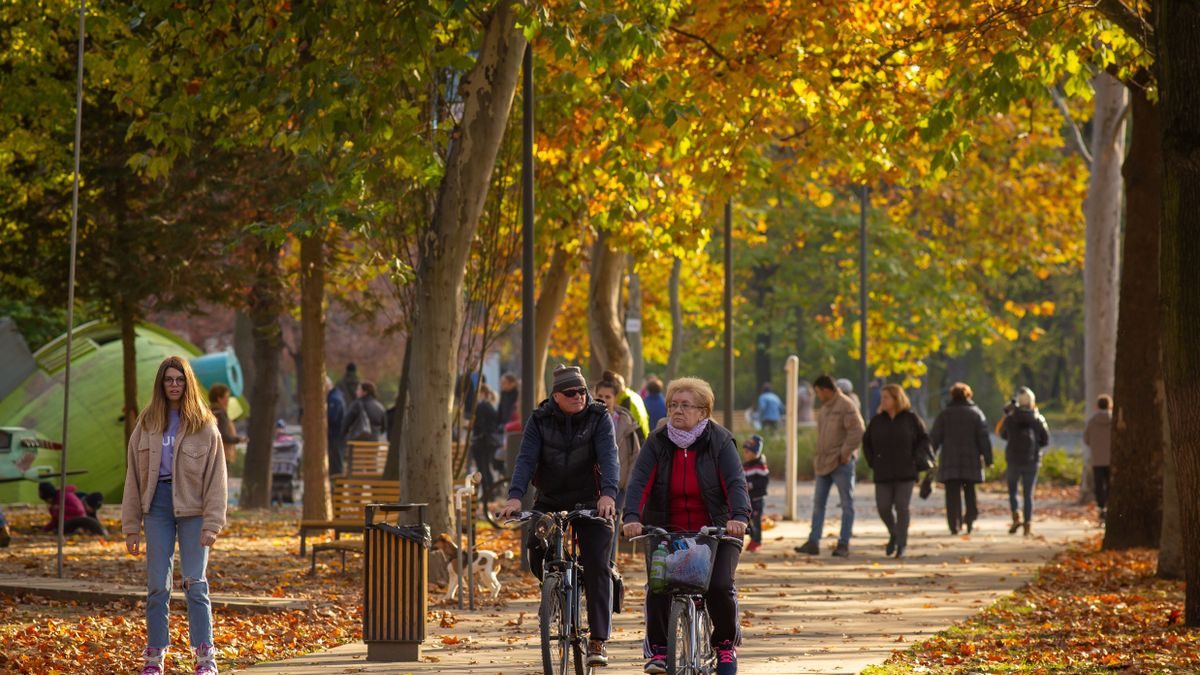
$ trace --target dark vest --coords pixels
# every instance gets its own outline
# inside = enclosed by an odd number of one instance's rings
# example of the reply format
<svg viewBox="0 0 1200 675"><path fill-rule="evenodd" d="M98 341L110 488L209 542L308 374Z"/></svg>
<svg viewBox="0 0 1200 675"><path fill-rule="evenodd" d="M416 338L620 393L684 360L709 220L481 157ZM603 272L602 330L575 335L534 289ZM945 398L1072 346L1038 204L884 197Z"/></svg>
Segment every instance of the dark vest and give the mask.
<svg viewBox="0 0 1200 675"><path fill-rule="evenodd" d="M729 431L710 420L704 432L688 450L696 454L695 467L703 501L714 526L723 527L730 517L731 507L723 486L717 461L718 453L723 446L732 442L733 438ZM668 436L667 427L663 427L651 433L646 445L654 452L655 468L647 499L641 514L642 523L665 528L668 521L668 507L673 455L677 448Z"/></svg>
<svg viewBox="0 0 1200 675"><path fill-rule="evenodd" d="M578 504L585 508L594 508L600 495L599 472L594 440L598 424L609 414L604 404L593 401L579 413L568 417L550 400L546 400L536 409L532 417L533 423L538 425L542 441L534 483L538 487L537 509L542 511L573 510Z"/></svg>

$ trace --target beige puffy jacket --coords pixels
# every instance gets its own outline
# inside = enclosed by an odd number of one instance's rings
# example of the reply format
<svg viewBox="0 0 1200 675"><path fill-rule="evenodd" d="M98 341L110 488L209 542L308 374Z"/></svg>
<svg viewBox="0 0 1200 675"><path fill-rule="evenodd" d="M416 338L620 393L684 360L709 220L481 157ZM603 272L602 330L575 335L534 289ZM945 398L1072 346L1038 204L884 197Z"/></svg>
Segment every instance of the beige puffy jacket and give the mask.
<svg viewBox="0 0 1200 675"><path fill-rule="evenodd" d="M856 450L860 445L865 427L863 419L857 407L842 392L837 392L831 400L822 404L816 413L817 423L817 439L814 457L814 469L815 475L821 476L830 474L841 465L852 461Z"/></svg>
<svg viewBox="0 0 1200 675"><path fill-rule="evenodd" d="M214 420L198 431L186 434L181 431L176 439L171 483L175 517L203 516L202 530L219 535L226 522L227 494L227 472L222 440ZM148 512L159 483L157 478L162 455L162 432L146 432L139 421L131 436L127 450L127 468L122 505L122 532L127 535L140 534L144 515Z"/></svg>

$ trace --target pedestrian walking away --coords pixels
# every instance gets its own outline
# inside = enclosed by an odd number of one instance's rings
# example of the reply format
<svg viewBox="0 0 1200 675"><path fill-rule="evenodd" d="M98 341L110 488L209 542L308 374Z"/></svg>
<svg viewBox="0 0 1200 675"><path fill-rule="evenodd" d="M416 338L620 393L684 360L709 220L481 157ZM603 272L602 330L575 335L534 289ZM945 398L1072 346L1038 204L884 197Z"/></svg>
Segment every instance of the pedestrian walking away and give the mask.
<svg viewBox="0 0 1200 675"><path fill-rule="evenodd" d="M1112 423L1113 417L1111 396L1101 394L1097 401L1097 411L1087 422L1084 433L1084 442L1090 450L1093 469L1095 497L1099 511L1099 518L1102 523L1106 521L1106 511L1109 489L1111 453Z"/></svg>
<svg viewBox="0 0 1200 675"><path fill-rule="evenodd" d="M736 647L740 641L735 573L741 550L741 540L751 516L751 503L738 450L732 433L710 418L715 399L710 384L698 378L675 379L667 387L668 425L654 431L637 456L623 510L623 534L629 538L641 535L643 524L675 532L695 533L708 526L723 527L737 542L721 540L717 547L704 604L712 620L711 645L717 656L717 675L731 675L737 672ZM667 673L668 629L671 595L647 587L644 652L646 659L645 673ZM647 555L648 570L652 559Z"/></svg>
<svg viewBox="0 0 1200 675"><path fill-rule="evenodd" d="M777 429L782 418L783 404L779 396L772 391L770 383L763 383L756 405L758 417L764 431L773 431Z"/></svg>
<svg viewBox="0 0 1200 675"><path fill-rule="evenodd" d="M209 553L226 522L227 472L223 446L214 415L202 399L201 388L187 360L171 355L160 364L153 384L151 401L139 416L128 443L126 476L122 506L122 529L129 554L139 555L144 530L147 578L146 624L148 641L142 653L142 675L163 675L170 641L168 614L176 546L178 542L183 589L186 597L189 639L195 657L195 675L213 675L218 672L213 638L212 615L206 571Z"/></svg>
<svg viewBox="0 0 1200 675"><path fill-rule="evenodd" d="M993 451L985 415L974 403L972 387L957 381L950 389L950 401L936 418L930 432L930 440L939 457L937 473L938 481L944 484L947 521L951 534L958 534L962 526L971 534L978 516L976 485L984 481L984 469L993 464Z"/></svg>
<svg viewBox="0 0 1200 675"><path fill-rule="evenodd" d="M822 403L816 413L817 427L817 438L814 460L815 485L812 525L808 539L803 545L795 547L796 552L814 555L819 554L827 501L832 487L836 486L841 500L841 528L833 556L848 557L855 515L853 495L856 451L860 444L864 430L864 422L857 406L839 389L830 376L821 374L813 383L815 393Z"/></svg>
<svg viewBox="0 0 1200 675"><path fill-rule="evenodd" d="M554 370L551 396L540 404L525 423L521 447L511 480L507 502L499 515L506 519L521 510L522 502L531 481L538 489L533 510L547 512L593 509L603 518L615 518L619 470L612 418L604 405L591 398L586 381L578 367L561 365ZM609 563L612 532L610 524L581 520L574 524L582 559L589 631L586 664L590 667L601 667L609 664L605 644L610 637L613 600L612 570ZM531 572L540 579L545 552L533 537L526 543Z"/></svg>
<svg viewBox="0 0 1200 675"><path fill-rule="evenodd" d="M358 397L347 409L343 421L342 436L347 441L378 441L385 437L387 430L387 412L382 403L377 400L375 384L369 381L364 381L358 384Z"/></svg>
<svg viewBox="0 0 1200 675"><path fill-rule="evenodd" d="M748 552L757 552L762 546L762 527L763 511L769 487L770 476L764 451L764 439L758 435L753 435L742 444L743 471L746 477L751 504L752 516L749 529L751 540L747 547Z"/></svg>
<svg viewBox="0 0 1200 675"><path fill-rule="evenodd" d="M1022 386L1006 408L999 435L1006 441L1007 482L1012 521L1009 533L1014 534L1023 527L1025 536L1030 536L1034 496L1042 450L1049 444L1049 432L1045 418L1038 412L1033 391ZM1019 485L1023 490L1023 509L1018 511L1017 491Z"/></svg>
<svg viewBox="0 0 1200 675"><path fill-rule="evenodd" d="M873 416L864 433L862 441L863 454L874 475L876 503L878 512L890 536L884 550L886 555L904 558L907 549L911 499L918 472L918 466L930 456L930 443L924 422L913 412L907 395L899 385L887 384L881 388L880 412Z"/></svg>

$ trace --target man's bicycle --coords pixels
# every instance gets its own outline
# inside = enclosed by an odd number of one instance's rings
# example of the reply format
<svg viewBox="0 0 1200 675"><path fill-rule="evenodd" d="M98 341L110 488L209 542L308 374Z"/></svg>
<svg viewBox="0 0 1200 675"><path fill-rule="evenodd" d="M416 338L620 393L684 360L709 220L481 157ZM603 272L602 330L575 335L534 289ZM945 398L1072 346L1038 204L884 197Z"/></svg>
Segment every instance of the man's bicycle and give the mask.
<svg viewBox="0 0 1200 675"><path fill-rule="evenodd" d="M589 509L566 512L544 513L533 511L519 512L509 523L533 522L534 534L544 544L546 552L543 564L542 593L539 617L543 670L545 674L566 675L573 663L575 675L591 675L594 669L586 665L586 654L589 631L583 626L581 609L584 605L583 567L579 559L572 524L580 520L592 520L604 523L610 522Z"/></svg>
<svg viewBox="0 0 1200 675"><path fill-rule="evenodd" d="M724 540L738 542L737 538L727 536L724 527L703 527L696 533L674 533L652 526L643 526L643 534L633 537L631 541L647 539L650 559L661 542L676 558L673 563L669 556L663 570L665 590L671 597L667 639L667 673L682 675L711 675L717 671L717 655L712 646L712 622L704 602L704 595L707 591L719 541ZM648 576L653 576L656 570L650 569Z"/></svg>

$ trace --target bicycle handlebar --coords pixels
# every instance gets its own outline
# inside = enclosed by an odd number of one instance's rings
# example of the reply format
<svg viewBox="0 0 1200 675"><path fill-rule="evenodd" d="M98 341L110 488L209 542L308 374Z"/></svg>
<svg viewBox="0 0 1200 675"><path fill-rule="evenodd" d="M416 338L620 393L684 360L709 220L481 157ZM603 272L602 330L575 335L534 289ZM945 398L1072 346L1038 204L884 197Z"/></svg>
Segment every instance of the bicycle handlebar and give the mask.
<svg viewBox="0 0 1200 675"><path fill-rule="evenodd" d="M555 519L555 521L564 524L583 519L606 523L612 522L608 519L598 516L596 509L581 509L568 512L561 511L546 513L534 510L518 512L513 518L508 519L505 523L522 523L540 518L547 515Z"/></svg>
<svg viewBox="0 0 1200 675"><path fill-rule="evenodd" d="M727 535L727 531L725 527L707 526L703 527L698 531L694 533L684 532L670 532L662 528L653 526L643 525L643 534L630 538L629 541L635 541L655 537L667 537L672 535L693 536L706 536L728 541L741 543L743 539Z"/></svg>

